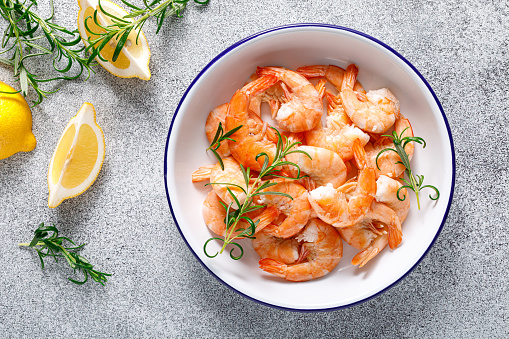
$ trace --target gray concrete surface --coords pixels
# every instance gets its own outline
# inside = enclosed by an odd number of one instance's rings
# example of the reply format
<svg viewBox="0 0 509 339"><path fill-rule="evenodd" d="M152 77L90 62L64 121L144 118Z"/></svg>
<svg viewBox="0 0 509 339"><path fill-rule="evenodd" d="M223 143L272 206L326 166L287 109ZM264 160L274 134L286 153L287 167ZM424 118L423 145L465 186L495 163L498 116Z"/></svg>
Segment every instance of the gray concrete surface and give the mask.
<svg viewBox="0 0 509 339"><path fill-rule="evenodd" d="M508 253L509 235L508 171L509 41L509 3L505 1L297 1L293 0L227 1L212 0L208 6L189 5L182 19L169 20L157 36L153 20L144 27L152 48L152 80L117 79L99 67L91 80L61 83L61 90L33 109L33 130L38 142L36 150L0 160L0 334L8 338L49 337L254 337L509 337ZM416 269L398 285L376 298L357 306L333 312L304 314L272 309L243 298L211 277L191 254L174 225L166 200L163 177L164 147L172 114L181 96L194 77L214 56L241 38L270 27L298 22L318 22L342 25L364 32L387 43L409 60L428 80L442 104L451 127L455 145L457 170L455 194L447 222L435 245ZM106 137L106 159L100 175L90 190L52 210L47 207L46 171L53 149L65 125L85 101L93 102ZM82 253L100 269L115 274L104 288L95 283L77 287L66 280L71 271L66 265L49 263L43 271L34 252L18 248L17 243L30 239L33 231L41 221L55 222L63 234L87 244ZM56 1L55 23L75 28L78 6L74 0ZM0 67L0 80L12 83L10 68Z"/></svg>

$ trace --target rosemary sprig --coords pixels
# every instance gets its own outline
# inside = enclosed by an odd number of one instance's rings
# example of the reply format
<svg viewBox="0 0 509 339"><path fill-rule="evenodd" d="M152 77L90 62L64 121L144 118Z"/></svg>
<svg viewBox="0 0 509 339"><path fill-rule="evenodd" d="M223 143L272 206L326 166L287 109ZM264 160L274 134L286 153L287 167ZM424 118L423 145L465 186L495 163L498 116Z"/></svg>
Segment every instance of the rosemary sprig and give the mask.
<svg viewBox="0 0 509 339"><path fill-rule="evenodd" d="M68 279L75 284L82 285L87 281L89 276L95 281L103 285L107 280L106 276L111 276L111 274L104 273L93 269L93 266L82 256L74 252L69 251L81 249L85 244L72 247L66 247L62 245L64 240L74 245L76 244L67 237L58 237L58 231L54 224L51 226L46 226L42 222L35 231L33 240L29 243L20 243L19 246L28 246L36 249L41 263L41 268L44 269L44 258L49 256L54 258L57 263L59 258L64 257L68 263L75 271L77 270L83 272L84 276L84 281L79 281L69 278ZM48 232L53 232L50 236Z"/></svg>
<svg viewBox="0 0 509 339"><path fill-rule="evenodd" d="M263 205L258 205L253 202L253 197L264 195L280 195L294 200L289 194L279 192L265 191L272 186L278 184L269 180L261 182L265 177L277 177L297 180L306 177L300 175L300 169L297 164L284 160L285 156L292 153L302 153L311 158L306 152L298 150L293 150L293 147L300 144L300 142L289 143L286 136L282 137L277 129L270 127L276 131L278 139L275 156L272 164L269 164L269 156L264 152L257 155L256 160L262 157L264 158L264 162L258 176L254 180L253 184L250 184L252 178L251 169L240 164L241 169L245 182L245 187L230 183L211 183L207 185L219 184L237 187L243 191L246 196L245 202L241 204L229 187L226 188L237 206L236 210L232 208L233 202L228 205L221 202L226 211L226 216L225 220L226 228L225 238L213 237L207 240L204 245L204 254L210 258L213 258L222 253L229 244L233 245L240 250L240 254L236 256L233 254L235 247L230 252L230 257L235 260L240 259L243 255L243 249L241 245L234 240L241 238L253 239L258 221L255 222L245 214L252 211L266 207ZM296 178L290 178L282 176L277 168L284 165L288 165L295 166L298 170ZM212 255L208 254L206 248L209 243L214 240L223 241L223 245L219 252ZM237 228L238 224L241 220L247 222L249 226L246 228ZM216 135L220 134L221 124Z"/></svg>
<svg viewBox="0 0 509 339"><path fill-rule="evenodd" d="M222 170L224 170L224 165L221 156L217 153L217 149L221 146L221 142L229 140L235 142L235 140L229 137L233 134L243 126L244 125L241 125L225 133L221 122L219 122L219 125L214 138L210 145L207 149L207 151L209 150L213 152L213 153L217 159L220 165Z"/></svg>
<svg viewBox="0 0 509 339"><path fill-rule="evenodd" d="M149 0L143 0L144 7L140 8L124 0L120 1L129 8L131 12L123 17L119 17L112 13L108 12L105 8L101 6L101 0L98 1L100 12L108 17L111 23L106 25L100 22L98 18L98 10L96 9L93 16L85 18L85 26L87 30L91 34L88 38L89 45L86 50L90 52L89 63L96 57L98 57L105 62L109 61L101 56L100 52L108 43L112 38L117 43L111 61L116 61L122 49L127 42L130 34L133 30L137 33L135 43L137 44L142 28L150 17L155 17L157 25L156 35L160 31L165 19L170 16L174 15L178 17L182 17L181 13L186 7L189 0L154 0L150 3ZM91 30L88 25L88 20L93 20L98 27L102 28L103 32L99 32ZM194 2L202 5L206 4L211 0L194 0Z"/></svg>
<svg viewBox="0 0 509 339"><path fill-rule="evenodd" d="M2 48L1 55L11 52L10 57L0 56L0 62L14 67L14 78L20 82L20 92L26 97L31 86L39 98L34 102L34 106L42 102L43 98L59 89L47 91L40 88L40 84L57 80L70 80L77 79L86 69L88 79L92 71L91 64L87 58L80 56L86 47L80 45L81 39L77 30L72 31L51 22L54 14L53 0L50 0L51 13L48 18L44 19L33 9L37 4L36 0L0 0L0 15L9 23L4 31L2 41ZM52 57L52 68L58 72L57 76L46 78L42 78L29 69L29 59L41 59L47 56ZM78 67L72 67L77 63Z"/></svg>
<svg viewBox="0 0 509 339"><path fill-rule="evenodd" d="M420 137L406 136L408 137L402 137L404 132L410 127L407 127L398 135L394 130L392 135L382 135L391 138L394 144L395 148L387 148L379 152L376 157L376 164L378 169L380 170L378 163L378 159L383 152L391 151L396 152L402 160L395 163L405 165L405 172L409 179L401 178L401 180L406 184L400 187L397 192L397 198L401 201L405 200L406 196L400 197L400 192L404 187L415 191L418 207L420 210L419 193L423 188L430 188L434 190L436 194L435 198L429 195L430 200L438 200L440 195L439 191L435 186L429 185L423 185L424 175L414 175L410 167L410 162L404 148L409 143L413 141L417 143L422 144L424 149L426 147L426 143L424 139Z"/></svg>

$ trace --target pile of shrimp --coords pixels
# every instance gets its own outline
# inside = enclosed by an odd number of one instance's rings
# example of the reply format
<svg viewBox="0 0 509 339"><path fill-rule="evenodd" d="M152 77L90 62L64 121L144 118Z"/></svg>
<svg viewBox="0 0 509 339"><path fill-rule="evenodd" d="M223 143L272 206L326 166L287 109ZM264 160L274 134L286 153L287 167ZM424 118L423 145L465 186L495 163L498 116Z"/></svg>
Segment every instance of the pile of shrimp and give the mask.
<svg viewBox="0 0 509 339"><path fill-rule="evenodd" d="M201 167L192 174L193 182L233 183L242 186L246 184L239 164L260 172L265 157L255 158L260 153L266 153L272 163L276 153L277 134L261 119L261 109L263 102L269 105L275 128L291 142L298 141L296 149L306 152L311 158L302 153L287 154L286 160L297 164L306 177L298 180L277 178L267 179L277 183L268 190L289 194L293 199L278 195L256 196L254 202L267 207L248 214L257 223L253 247L260 257L259 265L262 270L291 281L306 281L325 276L337 266L343 256L343 241L359 250L350 263L362 267L388 245L395 250L402 241L402 223L407 216L410 206L409 199L398 200L396 193L401 186L400 180L405 170L396 152L385 152L378 158L378 167L374 159L380 151L393 145L391 139L382 135L392 129L404 136L414 136L410 123L401 113L398 99L386 88L366 92L357 79L359 68L351 63L346 70L334 65L317 65L300 67L296 71L280 67L258 67L245 86L235 92L230 101L213 109L208 116L205 127L207 137L211 143L221 122L226 132L243 125L230 137L236 141L223 142L217 151L223 159L224 171L219 164ZM225 220L226 212L221 202L228 205L234 201L227 189L228 186L241 204L246 200L245 194L236 186L213 185L203 204L203 218L210 231L224 237L226 230ZM297 167L284 165L280 171L296 178ZM404 148L411 160L414 145L410 143ZM406 196L406 189L401 189L400 196Z"/></svg>

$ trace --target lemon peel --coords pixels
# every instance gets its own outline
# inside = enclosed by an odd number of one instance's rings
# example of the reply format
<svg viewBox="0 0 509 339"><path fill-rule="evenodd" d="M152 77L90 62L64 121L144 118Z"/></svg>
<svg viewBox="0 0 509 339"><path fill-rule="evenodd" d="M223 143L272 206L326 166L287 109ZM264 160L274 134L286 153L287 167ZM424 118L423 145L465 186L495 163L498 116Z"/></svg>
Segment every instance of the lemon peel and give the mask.
<svg viewBox="0 0 509 339"><path fill-rule="evenodd" d="M36 139L32 132L32 115L29 106L23 96L19 93L14 94L0 93L0 159L4 159L9 157L18 152L31 152L36 146ZM14 88L0 81L0 92L17 92Z"/></svg>
<svg viewBox="0 0 509 339"><path fill-rule="evenodd" d="M63 201L81 194L89 188L97 178L103 163L105 154L105 148L104 135L102 130L96 122L96 113L93 105L85 102L76 115L68 123L58 142L50 162L47 177L49 192L48 203L48 207L55 208Z"/></svg>

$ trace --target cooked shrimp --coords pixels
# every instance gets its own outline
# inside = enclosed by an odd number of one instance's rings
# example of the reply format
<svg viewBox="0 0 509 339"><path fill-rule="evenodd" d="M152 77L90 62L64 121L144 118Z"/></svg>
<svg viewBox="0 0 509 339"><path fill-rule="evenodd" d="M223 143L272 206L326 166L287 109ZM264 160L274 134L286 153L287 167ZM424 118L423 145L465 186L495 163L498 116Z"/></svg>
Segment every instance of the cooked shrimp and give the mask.
<svg viewBox="0 0 509 339"><path fill-rule="evenodd" d="M399 113L399 102L396 98L387 88L371 91L364 95L354 91L354 86L358 73L358 68L354 63L347 67L344 78L340 95L346 112L352 121L363 131L377 133L379 134L384 132L394 124L396 117ZM360 96L363 100L358 100Z"/></svg>
<svg viewBox="0 0 509 339"><path fill-rule="evenodd" d="M266 90L252 97L250 103L249 107L250 111L261 117L261 105L265 102L269 104L272 118L274 119L279 109L284 98L284 92L280 84L278 82ZM255 72L250 78L250 82L251 82L259 78L259 77Z"/></svg>
<svg viewBox="0 0 509 339"><path fill-rule="evenodd" d="M268 258L287 264L291 264L297 261L299 257L299 242L294 238L290 238L286 239L273 236L270 231L278 226L271 224L266 227L263 231L257 233L256 238L252 240L253 247L260 257L261 258Z"/></svg>
<svg viewBox="0 0 509 339"><path fill-rule="evenodd" d="M288 265L279 261L265 258L259 261L260 268L270 273L290 281L306 281L319 278L327 274L333 270L341 260L343 249L342 241L337 231L331 226L318 219L313 219L308 224L303 231L295 239L305 242L302 245L298 263Z"/></svg>
<svg viewBox="0 0 509 339"><path fill-rule="evenodd" d="M360 267L364 266L367 262L375 256L389 243L392 250L397 247L401 242L402 237L401 228L401 224L395 212L388 207L381 203L373 202L368 212L361 221L351 226L338 229L339 234L347 243L361 251L353 258L352 263L354 265L360 264Z"/></svg>
<svg viewBox="0 0 509 339"><path fill-rule="evenodd" d="M347 161L353 158L353 153L352 146L355 139L360 139L363 147L370 139L369 135L365 133L353 124L341 105L340 98L335 96L326 90L325 96L328 102L326 125L325 128L320 121L312 130L305 132L306 141L308 145L325 148L337 153L343 161Z"/></svg>
<svg viewBox="0 0 509 339"><path fill-rule="evenodd" d="M405 197L403 201L399 200L397 196L397 191L403 185L396 180L383 175L381 175L377 180L377 188L375 198L375 200L386 205L394 211L397 215L401 223L405 220L408 214L410 207L410 200L407 195L407 190L408 189L404 188L398 193L401 198Z"/></svg>
<svg viewBox="0 0 509 339"><path fill-rule="evenodd" d="M358 253L353 257L351 261L352 265L359 265L359 267L363 267L367 262L373 258L379 253L387 246L388 242L388 236L385 230L382 229L384 233L374 238L372 242L364 249Z"/></svg>
<svg viewBox="0 0 509 339"><path fill-rule="evenodd" d="M271 230L270 234L278 237L285 238L291 237L300 231L305 226L309 219L311 212L311 207L308 200L308 191L301 185L292 181L278 181L277 185L272 186L266 189L266 191L285 193L291 196L293 200L287 197L279 195L262 195L258 197L258 203L276 207L280 212L286 216L284 220L278 227Z"/></svg>
<svg viewBox="0 0 509 339"><path fill-rule="evenodd" d="M305 78L296 72L286 69L278 67L258 67L257 72L258 75L275 75L284 85L286 102L281 105L275 118L278 123L280 128L292 132L301 132L310 130L318 124L321 118L323 109L322 99L319 93L313 85Z"/></svg>
<svg viewBox="0 0 509 339"><path fill-rule="evenodd" d="M376 163L376 158L379 152L387 148L394 148L394 145L392 141L389 137L381 137L372 144L368 143L365 149L371 164L375 169L377 178L381 175L385 175L392 178L397 178L401 176L405 170L405 166L400 163L401 159L397 153L390 151L382 153ZM394 130L399 135L403 133L402 137L413 137L413 131L409 121L400 114L396 120ZM409 142L404 149L410 161L411 160L414 152L414 142Z"/></svg>
<svg viewBox="0 0 509 339"><path fill-rule="evenodd" d="M220 236L225 236L226 228L225 220L226 216L226 211L216 193L212 190L210 191L205 200L202 209L203 217L206 224L212 232ZM260 231L268 225L279 216L279 211L273 207L269 207L262 211L258 210L249 213L247 216L251 218L254 222L259 221L256 227L255 233ZM236 229L249 227L248 222L241 221L237 224Z"/></svg>
<svg viewBox="0 0 509 339"><path fill-rule="evenodd" d="M376 191L376 183L374 170L368 166L366 159L366 155L361 145L359 140L356 140L353 146L355 158L359 171L356 188L354 192L348 196L344 192L341 186L335 190L331 183L318 188L309 193L309 200L318 217L324 221L336 227L346 227L354 224L362 219L368 211L374 198ZM345 185L351 185L350 182Z"/></svg>
<svg viewBox="0 0 509 339"><path fill-rule="evenodd" d="M244 126L230 136L234 141L229 141L229 145L230 151L234 158L245 167L249 167L253 170L260 171L262 165L265 159L264 157L260 157L257 162L255 158L260 153L266 153L269 157L269 162L272 163L276 152L276 146L274 142L264 137L265 131L260 129L260 124L249 116L249 108L250 98L267 89L277 82L277 77L269 75L258 78L254 81L249 83L235 93L230 101L227 115L225 121L226 131L229 131L241 125Z"/></svg>
<svg viewBox="0 0 509 339"><path fill-rule="evenodd" d="M308 79L324 77L331 83L335 86L338 91L341 91L341 89L345 72L343 68L333 65L314 65L310 66L298 67L297 72ZM364 89L360 83L356 81L353 89L355 92L366 93Z"/></svg>
<svg viewBox="0 0 509 339"><path fill-rule="evenodd" d="M234 199L228 191L228 187L239 201L242 205L247 197L243 190L238 187L230 185L224 185L219 183L227 183L237 185L243 187L245 186L245 180L238 162L232 157L230 156L223 159L224 171L218 163L214 165L204 166L197 169L192 175L193 182L203 181L209 179L211 183L216 183L211 186L215 192L226 205L230 205L232 202L232 208L239 209Z"/></svg>
<svg viewBox="0 0 509 339"><path fill-rule="evenodd" d="M214 139L220 122L224 127L226 115L228 110L228 102L213 109L209 114L206 121L205 128L206 135L210 144ZM223 142L219 148L215 151L222 157L230 156L230 150L227 142Z"/></svg>
<svg viewBox="0 0 509 339"><path fill-rule="evenodd" d="M311 157L309 157L302 153L291 153L286 156L286 160L297 164L302 172L308 175L313 182L315 187L323 186L330 182L335 189L346 181L347 169L345 164L338 154L327 149L313 146L299 146L294 150L306 152ZM297 169L293 166L289 166L288 169L294 178L297 174Z"/></svg>

